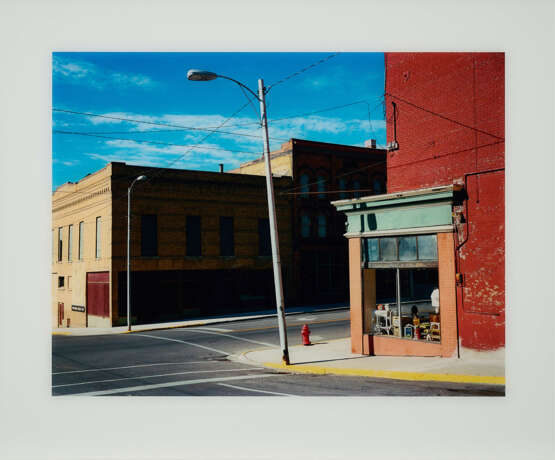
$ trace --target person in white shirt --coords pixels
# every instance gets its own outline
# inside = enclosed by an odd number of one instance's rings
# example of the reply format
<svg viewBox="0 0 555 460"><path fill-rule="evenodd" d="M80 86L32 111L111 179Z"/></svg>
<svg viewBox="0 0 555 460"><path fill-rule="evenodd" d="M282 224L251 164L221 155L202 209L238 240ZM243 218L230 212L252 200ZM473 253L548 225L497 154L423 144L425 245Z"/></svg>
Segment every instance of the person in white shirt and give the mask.
<svg viewBox="0 0 555 460"><path fill-rule="evenodd" d="M434 310L435 314L438 314L439 312L439 290L437 287L432 291L431 296L431 304Z"/></svg>

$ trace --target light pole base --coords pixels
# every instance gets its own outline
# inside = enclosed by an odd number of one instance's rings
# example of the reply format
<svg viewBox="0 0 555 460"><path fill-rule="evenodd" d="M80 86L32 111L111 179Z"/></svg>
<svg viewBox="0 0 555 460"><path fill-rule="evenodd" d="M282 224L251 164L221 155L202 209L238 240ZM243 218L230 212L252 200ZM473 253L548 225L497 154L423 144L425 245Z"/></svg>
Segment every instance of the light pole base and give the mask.
<svg viewBox="0 0 555 460"><path fill-rule="evenodd" d="M287 365L287 366L290 365L289 354L288 355L288 350L284 350L282 356L282 364Z"/></svg>

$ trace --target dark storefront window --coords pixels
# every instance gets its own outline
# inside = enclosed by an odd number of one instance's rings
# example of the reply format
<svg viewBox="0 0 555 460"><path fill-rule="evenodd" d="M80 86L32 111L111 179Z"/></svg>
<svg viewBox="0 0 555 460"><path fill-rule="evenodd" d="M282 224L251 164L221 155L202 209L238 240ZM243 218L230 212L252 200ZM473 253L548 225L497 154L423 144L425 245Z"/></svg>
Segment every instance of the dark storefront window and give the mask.
<svg viewBox="0 0 555 460"><path fill-rule="evenodd" d="M201 244L201 220L200 216L186 216L186 256L201 256L202 251Z"/></svg>
<svg viewBox="0 0 555 460"><path fill-rule="evenodd" d="M154 256L158 255L158 242L157 215L141 215L141 256Z"/></svg>
<svg viewBox="0 0 555 460"><path fill-rule="evenodd" d="M234 256L234 221L233 217L220 217L220 256Z"/></svg>

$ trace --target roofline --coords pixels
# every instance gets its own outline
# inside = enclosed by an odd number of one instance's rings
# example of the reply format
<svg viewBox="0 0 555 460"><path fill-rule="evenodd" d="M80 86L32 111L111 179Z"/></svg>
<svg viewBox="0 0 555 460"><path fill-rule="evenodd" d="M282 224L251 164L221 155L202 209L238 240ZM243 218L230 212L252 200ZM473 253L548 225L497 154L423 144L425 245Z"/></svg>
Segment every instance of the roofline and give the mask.
<svg viewBox="0 0 555 460"><path fill-rule="evenodd" d="M408 197L410 197L447 192L451 192L459 190L461 186L456 184L452 185L433 187L429 188L412 190L401 192L388 194L367 196L359 198L332 201L331 204L337 207L342 206L362 203L386 201L391 200Z"/></svg>

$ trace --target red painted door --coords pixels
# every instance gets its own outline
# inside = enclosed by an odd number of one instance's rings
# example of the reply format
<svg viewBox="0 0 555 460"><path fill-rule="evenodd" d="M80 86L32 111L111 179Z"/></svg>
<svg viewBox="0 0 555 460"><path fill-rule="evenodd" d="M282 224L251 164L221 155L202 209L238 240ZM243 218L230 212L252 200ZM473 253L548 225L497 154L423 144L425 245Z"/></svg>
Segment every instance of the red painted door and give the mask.
<svg viewBox="0 0 555 460"><path fill-rule="evenodd" d="M91 315L103 317L110 317L109 306L109 272L94 272L92 273L87 273L87 303L86 308L87 312L87 316Z"/></svg>
<svg viewBox="0 0 555 460"><path fill-rule="evenodd" d="M62 326L63 321L64 317L64 303L58 302L58 327Z"/></svg>

